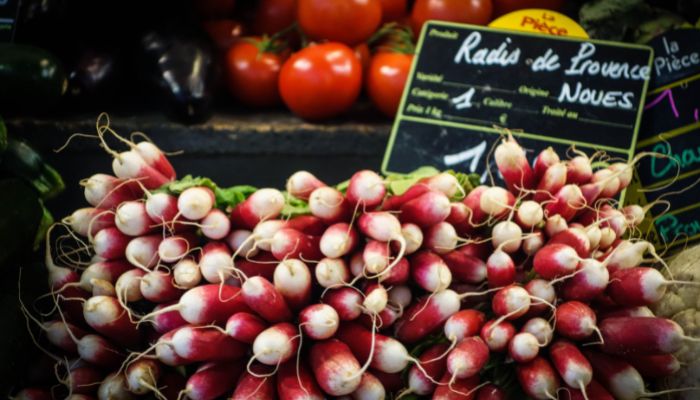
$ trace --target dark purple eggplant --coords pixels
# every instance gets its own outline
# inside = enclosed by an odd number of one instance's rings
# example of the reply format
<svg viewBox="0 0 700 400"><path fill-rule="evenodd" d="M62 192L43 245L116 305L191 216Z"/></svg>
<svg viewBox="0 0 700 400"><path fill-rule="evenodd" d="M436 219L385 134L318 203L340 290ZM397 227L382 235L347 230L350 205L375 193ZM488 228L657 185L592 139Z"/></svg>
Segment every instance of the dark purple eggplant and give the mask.
<svg viewBox="0 0 700 400"><path fill-rule="evenodd" d="M166 31L150 31L143 35L140 42L142 54L140 68L144 74L147 81L153 84L160 89L160 95L171 114L178 119L189 123L205 121L209 116L212 100L215 93L218 72L215 52L210 42L200 35Z"/></svg>

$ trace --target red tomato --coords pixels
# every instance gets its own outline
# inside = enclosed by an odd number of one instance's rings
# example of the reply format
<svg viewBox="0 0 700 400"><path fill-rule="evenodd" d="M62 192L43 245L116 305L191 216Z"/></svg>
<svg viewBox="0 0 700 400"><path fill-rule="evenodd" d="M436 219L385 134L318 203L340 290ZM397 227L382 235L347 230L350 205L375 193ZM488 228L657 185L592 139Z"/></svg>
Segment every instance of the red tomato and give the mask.
<svg viewBox="0 0 700 400"><path fill-rule="evenodd" d="M405 16L407 12L407 0L380 0L381 4L382 12L382 22L392 22L401 20Z"/></svg>
<svg viewBox="0 0 700 400"><path fill-rule="evenodd" d="M235 7L235 0L192 0L193 3L197 11L201 16L209 18L224 18L229 16L233 11Z"/></svg>
<svg viewBox="0 0 700 400"><path fill-rule="evenodd" d="M296 0L261 0L257 6L252 24L255 33L261 35L266 34L271 35L289 27L295 21L297 2Z"/></svg>
<svg viewBox="0 0 700 400"><path fill-rule="evenodd" d="M397 111L408 76L413 58L413 54L408 54L393 52L379 52L372 57L366 79L366 91L372 102L381 112L390 117L394 117Z"/></svg>
<svg viewBox="0 0 700 400"><path fill-rule="evenodd" d="M203 27L219 50L226 50L237 40L243 35L243 25L238 21L227 19L222 19L218 20L209 20L203 22Z"/></svg>
<svg viewBox="0 0 700 400"><path fill-rule="evenodd" d="M299 25L305 34L314 40L325 40L341 42L351 46L365 41L370 38L380 25L382 17L382 8L380 0L298 0L297 15Z"/></svg>
<svg viewBox="0 0 700 400"><path fill-rule="evenodd" d="M433 19L447 21L480 25L485 25L490 22L492 14L492 0L416 0L411 15L412 27L415 35L418 36L425 21Z"/></svg>
<svg viewBox="0 0 700 400"><path fill-rule="evenodd" d="M493 0L494 6L494 17L506 14L520 9L533 8L538 8L555 10L559 10L563 7L564 0Z"/></svg>
<svg viewBox="0 0 700 400"><path fill-rule="evenodd" d="M226 55L226 76L229 91L238 101L246 105L258 107L267 107L275 105L281 101L278 89L278 79L284 59L284 55L259 50L261 40L257 38L248 38L237 42L229 50Z"/></svg>
<svg viewBox="0 0 700 400"><path fill-rule="evenodd" d="M343 44L335 42L331 42L309 46L294 54L285 62L280 73L279 82L279 90L285 104L296 114L303 118L311 120L318 120L334 117L348 110L356 100L360 92L362 83L362 74L360 61L352 49Z"/></svg>
<svg viewBox="0 0 700 400"><path fill-rule="evenodd" d="M363 73L367 70L370 62L371 54L369 46L365 43L362 43L354 47L354 51L361 64Z"/></svg>

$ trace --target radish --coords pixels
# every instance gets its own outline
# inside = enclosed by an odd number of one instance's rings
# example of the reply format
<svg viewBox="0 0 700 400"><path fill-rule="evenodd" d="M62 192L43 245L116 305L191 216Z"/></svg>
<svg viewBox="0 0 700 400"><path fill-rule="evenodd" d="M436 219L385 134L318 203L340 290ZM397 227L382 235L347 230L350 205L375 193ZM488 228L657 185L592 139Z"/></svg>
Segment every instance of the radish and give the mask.
<svg viewBox="0 0 700 400"><path fill-rule="evenodd" d="M362 371L358 362L346 344L336 339L329 339L329 340L318 342L311 347L310 360L316 380L324 392L332 396L340 396L349 394L355 391L360 384Z"/></svg>
<svg viewBox="0 0 700 400"><path fill-rule="evenodd" d="M514 262L510 256L505 252L497 248L489 257L486 262L487 279L489 287L493 288L500 287L512 284L515 280L516 271Z"/></svg>
<svg viewBox="0 0 700 400"><path fill-rule="evenodd" d="M619 162L609 165L608 169L614 172L620 182L620 190L628 187L632 180L633 176L634 166L630 164Z"/></svg>
<svg viewBox="0 0 700 400"><path fill-rule="evenodd" d="M411 254L419 250L423 243L424 238L422 230L415 224L409 223L405 223L401 225L401 234L405 241L406 245L404 254ZM399 251L401 249L396 248L395 251Z"/></svg>
<svg viewBox="0 0 700 400"><path fill-rule="evenodd" d="M306 264L300 260L292 259L288 259L281 262L275 267L273 277L274 286L278 292L282 295L287 305L293 310L298 310L309 304L311 297L312 280L310 271Z"/></svg>
<svg viewBox="0 0 700 400"><path fill-rule="evenodd" d="M400 391L403 387L403 381L401 373L388 374L381 371L369 369L374 376L378 378L387 391L394 393Z"/></svg>
<svg viewBox="0 0 700 400"><path fill-rule="evenodd" d="M592 380L590 384L585 388L585 395L581 390L575 389L568 389L562 392L562 400L586 400L590 399L601 400L615 400L615 398L601 385L596 381Z"/></svg>
<svg viewBox="0 0 700 400"><path fill-rule="evenodd" d="M85 361L96 366L108 369L117 367L122 363L124 356L117 346L101 336L93 334L83 335L77 343L77 348L80 358Z"/></svg>
<svg viewBox="0 0 700 400"><path fill-rule="evenodd" d="M492 232L492 243L494 248L501 250L507 253L514 253L520 248L522 241L522 230L519 225L511 221L502 221L493 226Z"/></svg>
<svg viewBox="0 0 700 400"><path fill-rule="evenodd" d="M500 352L506 350L508 344L516 332L515 327L510 322L506 321L490 320L481 328L480 336L492 352Z"/></svg>
<svg viewBox="0 0 700 400"><path fill-rule="evenodd" d="M399 286L393 286L388 292L388 298L390 303L401 308L402 309L406 307L411 304L412 298L412 294L410 288L407 286L401 285Z"/></svg>
<svg viewBox="0 0 700 400"><path fill-rule="evenodd" d="M169 302L180 298L183 291L174 286L173 278L171 274L163 271L151 271L143 276L140 280L140 289L141 293L145 299L154 303L160 303Z"/></svg>
<svg viewBox="0 0 700 400"><path fill-rule="evenodd" d="M291 320L292 314L284 299L283 295L276 289L274 285L265 278L257 276L247 279L243 284L241 288L241 293L244 300L247 305L265 320L272 323L287 321Z"/></svg>
<svg viewBox="0 0 700 400"><path fill-rule="evenodd" d="M485 322L485 316L481 311L469 310L462 310L450 316L445 323L444 328L444 334L446 338L452 342L459 342L468 337L474 336L479 334Z"/></svg>
<svg viewBox="0 0 700 400"><path fill-rule="evenodd" d="M460 310L460 295L451 290L447 289L424 297L407 309L402 317L397 321L395 335L397 339L404 343L414 343L441 328L442 324L452 315Z"/></svg>
<svg viewBox="0 0 700 400"><path fill-rule="evenodd" d="M598 247L603 250L609 248L617 238L617 236L615 232L612 228L608 227L600 228L601 236Z"/></svg>
<svg viewBox="0 0 700 400"><path fill-rule="evenodd" d="M252 344L257 336L269 326L264 320L253 314L245 312L239 312L232 315L228 320L226 324L225 330L228 335L240 342L248 344Z"/></svg>
<svg viewBox="0 0 700 400"><path fill-rule="evenodd" d="M67 376L66 380L69 392L78 395L92 395L96 390L103 378L103 374L97 369L86 364L78 364L76 365L67 366L68 368Z"/></svg>
<svg viewBox="0 0 700 400"><path fill-rule="evenodd" d="M292 360L279 366L277 374L277 393L280 400L323 400L324 396L310 372L304 364L297 365Z"/></svg>
<svg viewBox="0 0 700 400"><path fill-rule="evenodd" d="M548 237L552 237L558 233L567 229L568 225L567 221L560 215L556 214L557 215L549 216L547 217L545 223L545 232Z"/></svg>
<svg viewBox="0 0 700 400"><path fill-rule="evenodd" d="M296 258L304 260L318 260L324 257L319 248L319 237L308 235L294 229L284 228L275 233L271 240L270 249L275 258L281 261L288 258Z"/></svg>
<svg viewBox="0 0 700 400"><path fill-rule="evenodd" d="M454 226L458 231L467 232L472 230L470 223L471 209L465 204L461 202L451 202L451 208L450 213L444 222L447 222Z"/></svg>
<svg viewBox="0 0 700 400"><path fill-rule="evenodd" d="M571 301L560 304L556 307L555 314L555 329L560 335L573 340L583 340L589 337L595 332L600 332L596 324L596 314L590 307L578 301Z"/></svg>
<svg viewBox="0 0 700 400"><path fill-rule="evenodd" d="M178 198L166 193L155 193L153 194L147 194L145 205L146 212L151 220L163 225L171 224L170 229L180 227L174 223L178 218Z"/></svg>
<svg viewBox="0 0 700 400"><path fill-rule="evenodd" d="M202 278L201 271L197 263L190 259L183 259L173 266L173 280L178 287L185 289L190 289L196 286L200 283Z"/></svg>
<svg viewBox="0 0 700 400"><path fill-rule="evenodd" d="M682 328L672 320L653 317L613 317L604 319L599 326L603 342L602 351L611 354L643 354L648 355L673 353L679 351L685 340L695 340L684 335Z"/></svg>
<svg viewBox="0 0 700 400"><path fill-rule="evenodd" d="M544 211L542 207L537 201L527 200L521 203L518 207L515 217L516 222L521 228L529 230L541 224L544 220Z"/></svg>
<svg viewBox="0 0 700 400"><path fill-rule="evenodd" d="M410 277L411 267L409 261L405 258L401 258L392 268L387 274L379 277L379 281L384 284L388 286L397 285L402 285L407 283Z"/></svg>
<svg viewBox="0 0 700 400"><path fill-rule="evenodd" d="M369 240L364 247L362 254L362 258L366 272L372 274L377 274L386 270L390 263L390 251L389 246L387 243L374 240Z"/></svg>
<svg viewBox="0 0 700 400"><path fill-rule="evenodd" d="M674 375L680 370L681 365L678 359L674 356L670 354L652 355L636 355L628 354L624 356L625 360L631 364L643 377L654 379L662 378Z"/></svg>
<svg viewBox="0 0 700 400"><path fill-rule="evenodd" d="M618 269L630 269L638 266L643 262L644 253L648 250L653 252L653 245L646 241L631 242L627 240L623 240L609 253L609 257L607 261L607 267L613 275Z"/></svg>
<svg viewBox="0 0 700 400"><path fill-rule="evenodd" d="M311 214L330 224L349 220L353 212L351 205L345 198L342 193L335 189L330 187L319 187L312 192L308 201L309 207Z"/></svg>
<svg viewBox="0 0 700 400"><path fill-rule="evenodd" d="M156 361L147 359L141 359L135 361L128 366L125 371L128 390L134 394L139 395L143 395L150 392L158 392L158 380L161 374L161 369L159 365Z"/></svg>
<svg viewBox="0 0 700 400"><path fill-rule="evenodd" d="M567 168L564 163L560 162L552 165L545 171L537 186L537 191L534 196L534 201L538 203L542 203L551 199L554 199L554 195L567 183Z"/></svg>
<svg viewBox="0 0 700 400"><path fill-rule="evenodd" d="M218 362L216 363L206 363L201 366L188 378L186 387L184 391L188 398L194 400L213 400L223 395L233 389L237 380L242 373L243 367L240 362Z"/></svg>
<svg viewBox="0 0 700 400"><path fill-rule="evenodd" d="M360 324L353 322L343 322L340 326L335 337L347 345L358 360L366 360L373 369L388 373L393 373L401 371L407 366L409 362L414 360L409 354L404 345L394 338L376 333L366 329Z"/></svg>
<svg viewBox="0 0 700 400"><path fill-rule="evenodd" d="M460 379L469 378L479 373L481 369L485 366L489 359L489 349L485 342L478 336L468 337L461 341L449 354L447 358L447 370L452 376L450 381L452 382L456 379Z"/></svg>
<svg viewBox="0 0 700 400"><path fill-rule="evenodd" d="M528 332L521 332L514 335L508 343L508 354L516 363L525 363L530 361L539 355L539 349L541 346L537 337Z"/></svg>
<svg viewBox="0 0 700 400"><path fill-rule="evenodd" d="M236 230L232 230L225 239L226 244L235 252L239 254L242 254L246 257L255 257L258 253L259 249L256 244L263 244L261 243L255 243L252 239L253 232L243 229Z"/></svg>
<svg viewBox="0 0 700 400"><path fill-rule="evenodd" d="M550 166L560 162L560 158L557 154L552 147L548 147L541 151L535 159L533 163L533 168L536 181L539 181L546 171Z"/></svg>
<svg viewBox="0 0 700 400"><path fill-rule="evenodd" d="M635 205L630 205L626 206L621 210L626 219L628 226L635 227L641 224L645 218L645 213L646 213L645 209L638 205L634 204Z"/></svg>
<svg viewBox="0 0 700 400"><path fill-rule="evenodd" d="M235 269L233 259L230 250L224 243L218 242L208 242L202 249L198 265L202 276L207 282L214 283L222 283Z"/></svg>
<svg viewBox="0 0 700 400"><path fill-rule="evenodd" d="M443 222L439 222L425 230L424 235L424 239L423 246L439 254L445 254L455 250L460 239L453 225L444 221Z"/></svg>
<svg viewBox="0 0 700 400"><path fill-rule="evenodd" d="M484 190L479 199L479 207L480 211L489 216L497 219L502 217L511 210L515 202L513 194L500 187L495 186L493 187L489 187Z"/></svg>
<svg viewBox="0 0 700 400"><path fill-rule="evenodd" d="M584 230L580 228L571 227L550 237L548 244L554 244L556 243L565 244L571 247L575 250L579 257L584 258L590 256L591 244L588 236Z"/></svg>
<svg viewBox="0 0 700 400"><path fill-rule="evenodd" d="M592 166L589 158L584 155L579 155L568 161L567 166L567 183L582 185L589 182L592 177Z"/></svg>
<svg viewBox="0 0 700 400"><path fill-rule="evenodd" d="M519 364L515 367L518 379L522 388L528 396L537 400L556 399L557 390L559 386L559 380L554 369L548 361L542 357L538 357L533 360L524 364Z"/></svg>
<svg viewBox="0 0 700 400"><path fill-rule="evenodd" d="M153 320L153 326L155 331L160 334L166 333L187 324L187 323L176 309L171 311L156 315ZM170 302L159 304L154 308L154 311L158 311L163 308L173 305L176 302Z"/></svg>
<svg viewBox="0 0 700 400"><path fill-rule="evenodd" d="M543 232L539 230L535 230L524 237L522 243L522 250L526 255L531 257L535 255L544 245L545 240Z"/></svg>
<svg viewBox="0 0 700 400"><path fill-rule="evenodd" d="M326 184L321 181L308 171L297 171L289 177L286 183L286 189L288 193L297 198L308 201L311 194L317 188L326 186Z"/></svg>
<svg viewBox="0 0 700 400"><path fill-rule="evenodd" d="M455 176L448 172L443 172L436 175L424 178L419 181L422 184L427 185L429 189L441 192L449 197L454 197L460 195L464 196L464 190Z"/></svg>
<svg viewBox="0 0 700 400"><path fill-rule="evenodd" d="M446 344L435 344L423 351L419 358L418 362L421 368L416 365L411 366L408 373L408 388L401 394L415 394L421 396L429 395L435 391L437 380L444 375L447 368L445 358L441 357L450 347Z"/></svg>
<svg viewBox="0 0 700 400"><path fill-rule="evenodd" d="M230 400L246 400L250 399L263 400L275 400L275 386L274 379L271 375L270 371L270 367L260 364L253 364L248 370L244 370L236 384L236 388L230 398Z"/></svg>
<svg viewBox="0 0 700 400"><path fill-rule="evenodd" d="M363 234L371 239L381 242L388 242L395 241L400 244L400 248L393 262L383 270L380 274L386 274L403 257L406 246L406 241L402 234L402 227L397 218L391 214L386 212L369 212L361 215L358 222L359 229Z"/></svg>
<svg viewBox="0 0 700 400"><path fill-rule="evenodd" d="M552 344L549 349L551 360L559 374L566 384L572 388L577 388L585 393L587 387L593 379L593 371L591 365L586 358L573 343L563 339L559 339Z"/></svg>
<svg viewBox="0 0 700 400"><path fill-rule="evenodd" d="M178 355L175 351L173 344L173 337L180 329L184 329L184 327L180 328L177 328L164 334L159 338L154 346L155 353L155 357L162 363L169 366L181 366L190 363L190 361Z"/></svg>
<svg viewBox="0 0 700 400"><path fill-rule="evenodd" d="M560 215L566 222L571 221L576 214L584 207L586 203L580 188L574 184L567 184L560 189L554 196L554 201L549 203L545 207L545 215L548 217L556 215Z"/></svg>
<svg viewBox="0 0 700 400"><path fill-rule="evenodd" d="M285 227L288 228L295 229L309 235L315 236L319 236L324 233L328 226L323 220L315 216L311 215L300 215L289 219L285 221Z"/></svg>
<svg viewBox="0 0 700 400"><path fill-rule="evenodd" d="M218 209L212 209L200 222L201 226L200 226L202 234L206 237L213 240L220 240L225 238L229 234L231 227L231 222L227 215L222 211Z"/></svg>
<svg viewBox="0 0 700 400"><path fill-rule="evenodd" d="M355 400L382 400L386 398L386 390L379 379L370 373L365 371L362 376L361 382L357 388L352 394L351 397Z"/></svg>
<svg viewBox="0 0 700 400"><path fill-rule="evenodd" d="M350 272L343 259L324 258L316 265L315 272L316 281L324 288L340 286L347 283L350 279Z"/></svg>
<svg viewBox="0 0 700 400"><path fill-rule="evenodd" d="M105 295L106 296L117 297L117 293L113 284L105 280L92 278L94 279L91 279L92 293L93 296Z"/></svg>
<svg viewBox="0 0 700 400"><path fill-rule="evenodd" d="M386 198L384 202L381 207L381 210L386 211L395 211L399 210L402 205L408 201L420 196L427 192L432 190L428 184L423 183L419 182L409 187L406 191L399 195L394 195Z"/></svg>
<svg viewBox="0 0 700 400"><path fill-rule="evenodd" d="M340 321L349 321L358 318L362 312L362 305L363 299L361 294L356 289L348 287L328 290L323 297L323 301L337 311Z"/></svg>
<svg viewBox="0 0 700 400"><path fill-rule="evenodd" d="M76 341L87 334L84 330L70 323L59 320L55 320L44 323L40 323L40 321L36 321L42 329L46 332L46 336L49 343L65 352L72 354L76 354L78 349ZM28 316L33 319L35 317Z"/></svg>
<svg viewBox="0 0 700 400"><path fill-rule="evenodd" d="M478 258L467 254L461 251L453 251L443 255L442 258L449 269L454 282L478 284L487 279L487 266L485 262Z"/></svg>
<svg viewBox="0 0 700 400"><path fill-rule="evenodd" d="M500 388L492 384L487 385L483 386L479 389L477 393L476 400L506 400L506 393Z"/></svg>
<svg viewBox="0 0 700 400"><path fill-rule="evenodd" d="M334 308L326 304L314 304L303 309L299 314L299 320L301 328L305 335L315 340L323 340L331 338L337 331L340 321L339 316Z"/></svg>
<svg viewBox="0 0 700 400"><path fill-rule="evenodd" d="M94 279L100 279L114 284L120 276L133 268L128 262L121 260L112 260L110 261L100 261L89 265L82 273L80 277L80 287L86 291L92 291L92 286L91 281Z"/></svg>
<svg viewBox="0 0 700 400"><path fill-rule="evenodd" d="M320 239L319 246L321 253L325 256L331 258L338 258L347 255L354 249L358 242L358 235L356 230L346 223L337 223L328 227L324 232Z"/></svg>
<svg viewBox="0 0 700 400"><path fill-rule="evenodd" d="M149 165L136 151L126 151L116 155L112 163L112 168L115 175L120 178L125 179L137 179L147 189L156 189L171 181L172 178L167 177L157 170Z"/></svg>
<svg viewBox="0 0 700 400"><path fill-rule="evenodd" d="M429 191L421 195L404 203L400 208L401 214L400 213L401 221L405 223L413 223L422 228L426 228L444 220L449 216L451 209L449 198L441 192L433 191Z"/></svg>
<svg viewBox="0 0 700 400"><path fill-rule="evenodd" d="M132 400L135 398L133 394L128 391L126 381L124 374L116 373L112 373L106 377L101 383L98 389L97 396L98 400ZM21 398L17 395L18 400ZM45 400L50 400L50 398Z"/></svg>
<svg viewBox="0 0 700 400"><path fill-rule="evenodd" d="M510 134L509 137L501 142L495 149L494 156L498 169L502 176L509 190L514 193L518 193L523 190L531 189L534 185L535 175L526 157L525 152Z"/></svg>
<svg viewBox="0 0 700 400"><path fill-rule="evenodd" d="M358 204L366 208L374 208L382 203L386 192L383 178L374 172L369 170L362 170L357 172L350 178L346 193L346 199L354 206Z"/></svg>
<svg viewBox="0 0 700 400"><path fill-rule="evenodd" d="M497 315L509 320L516 319L528 312L531 304L531 296L525 288L518 286L512 285L503 288L497 291L492 300L491 306L494 313Z"/></svg>
<svg viewBox="0 0 700 400"><path fill-rule="evenodd" d="M386 308L388 301L388 294L386 289L381 284L375 283L370 283L365 287L364 294L364 300L362 304L365 310L371 314L379 314Z"/></svg>
<svg viewBox="0 0 700 400"><path fill-rule="evenodd" d="M191 326L184 326L176 331L172 337L172 345L176 354L190 362L236 360L242 357L246 354L247 348L244 344L233 339L225 333L219 328Z"/></svg>
<svg viewBox="0 0 700 400"><path fill-rule="evenodd" d="M609 169L600 169L595 172L592 177L591 180L592 183L600 184L602 188L600 195L601 198L613 198L622 190L621 182L618 176L616 176L616 173Z"/></svg>
<svg viewBox="0 0 700 400"><path fill-rule="evenodd" d="M159 172L168 179L173 180L176 178L176 172L164 153L154 144L148 141L143 141L131 146L132 149L139 154L144 161L150 166Z"/></svg>
<svg viewBox="0 0 700 400"><path fill-rule="evenodd" d="M583 259L578 270L575 275L563 282L560 291L560 296L567 300L576 300L586 302L591 301L606 290L609 285L610 279L609 272L603 263L594 259Z"/></svg>
<svg viewBox="0 0 700 400"><path fill-rule="evenodd" d="M99 231L106 228L115 226L114 217L111 211L98 208L87 207L76 210L63 221L68 223L73 231L79 235L85 237L89 237L94 235Z"/></svg>
<svg viewBox="0 0 700 400"><path fill-rule="evenodd" d="M653 317L655 316L651 309L645 306L638 306L636 307L624 307L618 308L608 311L602 313L601 319L612 317Z"/></svg>
<svg viewBox="0 0 700 400"><path fill-rule="evenodd" d="M543 318L536 317L528 320L522 327L520 332L526 332L531 334L535 336L540 346L547 346L551 341L554 333L553 329L551 325L548 321Z"/></svg>
<svg viewBox="0 0 700 400"><path fill-rule="evenodd" d="M479 380L479 376L475 376L463 379L453 379L448 371L447 371L440 381L440 385L435 390L431 399L438 400L473 400L478 387Z"/></svg>
<svg viewBox="0 0 700 400"><path fill-rule="evenodd" d="M687 285L697 285L697 282L672 281L666 280L660 272L654 268L644 267L635 267L637 268L621 269L616 271L612 274L610 284L607 291L608 295L618 304L622 306L645 306L652 305L659 302L665 295L667 286L672 284Z"/></svg>
<svg viewBox="0 0 700 400"><path fill-rule="evenodd" d="M84 194L87 202L92 206L103 209L113 209L123 202L137 199L141 196L142 191L135 180L124 180L105 174L95 174L83 181L81 181L81 185L84 186Z"/></svg>
<svg viewBox="0 0 700 400"><path fill-rule="evenodd" d="M125 258L133 265L144 270L148 270L158 264L159 260L158 253L158 249L163 237L159 234L152 235L136 237L130 240L124 251Z"/></svg>
<svg viewBox="0 0 700 400"><path fill-rule="evenodd" d="M146 208L144 202L140 201L127 201L120 204L115 211L115 225L123 234L130 236L142 236L152 231L154 227L154 223L146 212Z"/></svg>
<svg viewBox="0 0 700 400"><path fill-rule="evenodd" d="M253 358L266 365L275 366L285 362L297 353L299 346L299 335L295 326L289 323L283 322L271 326L260 333L255 339L253 343Z"/></svg>
<svg viewBox="0 0 700 400"><path fill-rule="evenodd" d="M584 230L589 240L590 248L595 250L599 245L601 241L602 237L602 233L601 228L596 225L589 225L588 227L584 228Z"/></svg>
<svg viewBox="0 0 700 400"><path fill-rule="evenodd" d="M585 356L589 361L593 368L595 379L602 383L617 399L626 400L635 400L644 397L648 397L661 394L667 392L652 393L646 392L643 379L637 370L633 368L630 364L623 360L600 353L591 351L585 351Z"/></svg>
<svg viewBox="0 0 700 400"><path fill-rule="evenodd" d="M483 211L481 207L481 196L490 188L482 185L483 186L478 186L469 192L466 197L461 202L466 205L469 210L467 224L470 227L476 227L484 223L488 218L489 214ZM507 191L505 195L507 198Z"/></svg>
<svg viewBox="0 0 700 400"><path fill-rule="evenodd" d="M189 220L195 221L200 220L203 218L214 208L216 199L212 190L206 187L201 186L186 188L179 196L177 202L177 207L180 214Z"/></svg>
<svg viewBox="0 0 700 400"><path fill-rule="evenodd" d="M525 290L529 293L532 300L528 312L529 315L534 315L541 314L549 308L549 305L555 303L557 296L554 287L550 282L545 280L536 278L531 280L524 286Z"/></svg>
<svg viewBox="0 0 700 400"><path fill-rule="evenodd" d="M541 248L535 255L533 262L533 269L539 275L545 279L552 279L568 275L575 271L579 264L580 258L577 254L575 249L565 244L556 243L552 244L548 244Z"/></svg>
<svg viewBox="0 0 700 400"><path fill-rule="evenodd" d="M175 263L179 261L194 249L198 242L198 238L193 234L185 233L181 235L166 237L159 243L157 253L160 260L166 263Z"/></svg>
<svg viewBox="0 0 700 400"><path fill-rule="evenodd" d="M125 251L131 238L123 234L115 227L108 227L97 232L92 239L92 243L95 254L105 260L113 260L123 258L125 257Z"/></svg>
<svg viewBox="0 0 700 400"><path fill-rule="evenodd" d="M225 323L229 316L237 312L249 312L250 310L245 304L241 296L238 296L241 289L226 285L209 284L195 287L186 291L180 298L178 303L149 314L143 317L142 321L148 320L156 315L175 310L178 310L184 320L191 324L200 325L215 323Z"/></svg>
<svg viewBox="0 0 700 400"><path fill-rule="evenodd" d="M452 276L450 270L443 260L438 255L427 250L414 254L411 259L411 275L415 283L423 289L429 292L434 293L448 288L452 281Z"/></svg>
<svg viewBox="0 0 700 400"><path fill-rule="evenodd" d="M83 313L85 320L89 326L99 333L116 342L127 347L132 347L140 342L140 334L135 324L130 321L128 313L121 305L116 298L105 296L95 296L88 299L83 306Z"/></svg>

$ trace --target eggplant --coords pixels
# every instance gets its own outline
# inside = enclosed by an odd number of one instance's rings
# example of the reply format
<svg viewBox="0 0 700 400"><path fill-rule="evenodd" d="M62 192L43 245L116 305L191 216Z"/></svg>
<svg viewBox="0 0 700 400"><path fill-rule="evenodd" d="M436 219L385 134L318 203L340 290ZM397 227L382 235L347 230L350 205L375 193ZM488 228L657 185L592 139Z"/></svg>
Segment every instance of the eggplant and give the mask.
<svg viewBox="0 0 700 400"><path fill-rule="evenodd" d="M206 120L211 112L211 105L215 92L218 72L215 52L210 42L203 36L198 34L170 31L149 31L142 36L140 41L141 63L140 69L148 82L159 89L160 95L171 114L178 119L188 123L200 122Z"/></svg>
<svg viewBox="0 0 700 400"><path fill-rule="evenodd" d="M118 57L114 52L87 49L81 54L69 69L68 76L68 95L76 101L93 103L111 94L119 78L119 72L121 68Z"/></svg>

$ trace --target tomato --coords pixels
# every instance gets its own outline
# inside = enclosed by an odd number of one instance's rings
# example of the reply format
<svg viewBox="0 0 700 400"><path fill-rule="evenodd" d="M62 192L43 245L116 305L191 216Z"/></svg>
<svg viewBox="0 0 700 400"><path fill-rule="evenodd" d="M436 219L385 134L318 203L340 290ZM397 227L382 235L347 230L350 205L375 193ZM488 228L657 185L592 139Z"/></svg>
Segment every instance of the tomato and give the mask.
<svg viewBox="0 0 700 400"><path fill-rule="evenodd" d="M209 20L203 22L203 27L219 50L226 50L243 35L243 24L237 21L228 19L221 19L217 20Z"/></svg>
<svg viewBox="0 0 700 400"><path fill-rule="evenodd" d="M382 17L382 6L380 0L298 0L297 15L299 26L308 37L314 40L325 40L341 42L351 46L365 41L370 38L380 25Z"/></svg>
<svg viewBox="0 0 700 400"><path fill-rule="evenodd" d="M231 95L243 104L256 107L269 107L280 103L280 97L278 89L278 78L285 58L284 54L278 54L264 49L264 43L258 38L248 38L237 41L228 51L225 60L227 84Z"/></svg>
<svg viewBox="0 0 700 400"><path fill-rule="evenodd" d="M261 0L256 9L252 24L252 27L255 33L261 35L265 34L270 35L274 34L290 26L295 22L297 2L296 0Z"/></svg>
<svg viewBox="0 0 700 400"><path fill-rule="evenodd" d="M235 7L235 0L192 0L196 10L201 16L209 18L224 18L230 15L233 11Z"/></svg>
<svg viewBox="0 0 700 400"><path fill-rule="evenodd" d="M363 74L367 69L370 62L371 54L369 46L365 43L362 43L354 47L355 54L359 60L362 68Z"/></svg>
<svg viewBox="0 0 700 400"><path fill-rule="evenodd" d="M382 12L382 22L393 22L401 20L405 16L407 12L407 0L380 0L381 4Z"/></svg>
<svg viewBox="0 0 700 400"><path fill-rule="evenodd" d="M280 73L279 82L279 90L285 104L296 114L303 118L311 120L318 120L334 117L348 110L356 100L360 92L362 83L362 74L360 61L352 49L343 44L335 42L328 42L307 47L294 54L285 62Z"/></svg>
<svg viewBox="0 0 700 400"><path fill-rule="evenodd" d="M538 8L556 10L560 10L564 4L564 0L493 0L494 5L494 16L500 16L516 10L530 8Z"/></svg>
<svg viewBox="0 0 700 400"><path fill-rule="evenodd" d="M413 59L413 55L395 52L379 52L372 57L367 74L366 81L366 91L372 102L381 112L390 117L394 117L398 109Z"/></svg>
<svg viewBox="0 0 700 400"><path fill-rule="evenodd" d="M490 22L492 14L492 0L416 0L411 15L412 26L415 36L419 35L424 22L431 19L480 25L485 25Z"/></svg>

